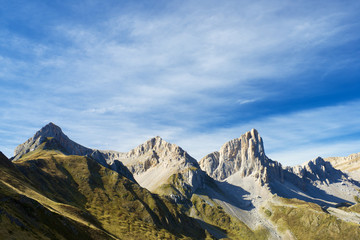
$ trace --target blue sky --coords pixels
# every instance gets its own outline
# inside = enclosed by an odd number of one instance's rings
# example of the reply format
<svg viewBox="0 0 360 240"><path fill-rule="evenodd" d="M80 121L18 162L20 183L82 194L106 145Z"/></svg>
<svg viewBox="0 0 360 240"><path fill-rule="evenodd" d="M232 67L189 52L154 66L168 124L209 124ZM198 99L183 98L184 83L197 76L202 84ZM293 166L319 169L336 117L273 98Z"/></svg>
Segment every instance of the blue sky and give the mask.
<svg viewBox="0 0 360 240"><path fill-rule="evenodd" d="M219 149L223 143L255 127L263 138L267 156L286 165L295 165L319 156L343 156L360 151L360 1L111 1L16 1L0 1L0 150L10 157L15 147L31 136L44 125L51 121L60 126L70 138L87 147L127 151L150 138L159 135L167 141L178 144L199 160L206 154Z"/></svg>

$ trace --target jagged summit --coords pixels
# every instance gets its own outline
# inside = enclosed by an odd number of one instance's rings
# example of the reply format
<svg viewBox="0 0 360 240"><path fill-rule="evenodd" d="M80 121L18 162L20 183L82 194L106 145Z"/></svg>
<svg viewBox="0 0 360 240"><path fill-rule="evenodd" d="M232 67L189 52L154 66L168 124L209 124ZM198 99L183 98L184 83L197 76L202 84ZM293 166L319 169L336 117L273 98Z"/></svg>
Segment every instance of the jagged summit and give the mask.
<svg viewBox="0 0 360 240"><path fill-rule="evenodd" d="M336 168L342 171L353 174L358 175L357 178L359 178L360 168L360 153L353 153L348 156L344 157L330 157L323 159L326 161L331 162L332 165Z"/></svg>
<svg viewBox="0 0 360 240"><path fill-rule="evenodd" d="M52 122L49 123L40 129L37 133L43 135L47 137L54 137L60 135L64 134L63 133L60 127L56 125Z"/></svg>
<svg viewBox="0 0 360 240"><path fill-rule="evenodd" d="M169 143L162 139L162 138L158 136L150 139L130 151L124 156L120 156L120 161L133 173L136 180L141 186L153 191L158 191L161 186L165 184L169 184L170 177L177 174L181 174L181 185L187 185L191 191L194 191L203 184L203 180L204 174L201 170L198 162L180 147L175 144Z"/></svg>
<svg viewBox="0 0 360 240"><path fill-rule="evenodd" d="M127 154L127 158L133 159L134 157L140 160L150 159L148 158L156 159L162 161L170 161L168 162L176 161L180 161L184 160L183 164L190 164L199 167L197 161L189 155L180 147L175 144L168 143L160 137L156 136L146 141L146 142L131 150ZM155 161L158 163L160 161Z"/></svg>
<svg viewBox="0 0 360 240"><path fill-rule="evenodd" d="M304 163L301 165L296 166L288 168L289 170L305 180L312 181L316 181L329 183L334 182L340 181L343 179L347 179L347 175L343 173L343 172L339 170L334 168L330 162L326 161L321 157L317 157Z"/></svg>
<svg viewBox="0 0 360 240"><path fill-rule="evenodd" d="M46 125L36 132L35 135L22 144L16 147L12 160L16 160L20 158L25 154L29 152L33 151L38 147L44 142L50 138L54 138L57 142L59 144L62 146L66 153L74 155L84 155L91 154L92 150L81 145L69 139L62 131L60 127L51 122Z"/></svg>
<svg viewBox="0 0 360 240"><path fill-rule="evenodd" d="M229 177L235 173L239 174L243 177L253 175L264 183L268 180L267 171L266 167L276 163L267 158L264 150L263 141L256 129L252 129L244 134L239 138L234 139L224 144L220 149L220 150L207 155L199 163L201 168L208 173L208 175L218 180L223 180Z"/></svg>
<svg viewBox="0 0 360 240"><path fill-rule="evenodd" d="M357 194L356 190L360 185L359 183L350 179L347 175L333 167L330 163L319 157L309 161L302 165L283 168L281 164L268 158L265 154L262 139L256 130L252 129L239 137L224 144L219 151L209 154L203 158L200 162L201 169L207 172L208 175L217 180L238 186L251 194L246 198L251 198L254 205L258 205L262 202L258 197L265 199L274 195L289 198L297 198L302 200L314 202L319 204L326 205L330 203L349 202L353 202L353 196Z"/></svg>
<svg viewBox="0 0 360 240"><path fill-rule="evenodd" d="M122 163L118 161L114 161L115 156L121 155L121 153L110 151L100 151L95 149L91 149L83 146L73 141L66 136L62 131L60 127L51 122L46 125L36 132L34 136L30 138L25 142L16 147L14 152L14 156L11 160L15 161L19 159L27 153L35 150L45 143L45 148L55 149L59 150L65 154L74 155L87 156L92 158L102 165L116 171L134 182L135 180L132 175L126 167L124 167Z"/></svg>

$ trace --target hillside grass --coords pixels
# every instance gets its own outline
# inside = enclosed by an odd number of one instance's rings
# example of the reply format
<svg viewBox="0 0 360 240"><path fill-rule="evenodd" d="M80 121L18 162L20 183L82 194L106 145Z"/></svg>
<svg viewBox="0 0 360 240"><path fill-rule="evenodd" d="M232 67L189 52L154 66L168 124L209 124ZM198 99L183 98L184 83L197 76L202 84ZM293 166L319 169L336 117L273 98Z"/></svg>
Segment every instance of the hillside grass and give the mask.
<svg viewBox="0 0 360 240"><path fill-rule="evenodd" d="M269 235L268 231L264 228L260 228L256 230L251 230L248 226L238 219L230 215L224 211L224 209L209 198L203 200L204 196L200 197L199 195L194 194L191 199L196 216L204 221L209 224L216 227L221 231L228 236L228 239L258 239L256 240L268 239Z"/></svg>
<svg viewBox="0 0 360 240"><path fill-rule="evenodd" d="M265 207L264 212L277 227L280 232L285 233L289 230L296 239L302 240L315 239L313 240L334 239L360 239L360 225L350 222L343 221L323 211L323 210L319 205L302 201L297 199L291 199L279 198L280 202L278 203L270 204L270 209L266 208Z"/></svg>
<svg viewBox="0 0 360 240"><path fill-rule="evenodd" d="M66 155L54 150L36 149L15 162L17 167L32 184L22 189L31 198L39 200L42 204L63 214L67 217L75 219L89 226L95 226L121 239L202 239L206 237L205 233L195 221L181 212L177 206L162 198L153 194L114 171L102 166L92 159L81 156ZM35 185L37 189L33 191Z"/></svg>
<svg viewBox="0 0 360 240"><path fill-rule="evenodd" d="M113 239L111 236L102 230L97 228L91 227L87 224L74 220L55 210L45 206L38 201L21 194L10 185L10 186L2 180L0 182L0 239L72 239L76 240L81 239Z"/></svg>
<svg viewBox="0 0 360 240"><path fill-rule="evenodd" d="M193 167L189 167L180 172L173 174L166 180L164 184L163 184L154 191L155 192L160 195L165 196L174 195L178 196L182 199L189 199L191 196L192 192L192 188L185 182L183 174L187 171L194 171L198 170L197 168Z"/></svg>

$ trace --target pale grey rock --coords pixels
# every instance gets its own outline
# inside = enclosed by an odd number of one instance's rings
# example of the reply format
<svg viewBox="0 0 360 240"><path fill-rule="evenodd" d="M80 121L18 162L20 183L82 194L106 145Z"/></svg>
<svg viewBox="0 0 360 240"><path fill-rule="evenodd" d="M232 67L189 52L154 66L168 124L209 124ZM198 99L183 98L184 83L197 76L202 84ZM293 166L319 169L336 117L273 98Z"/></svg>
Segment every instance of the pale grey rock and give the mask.
<svg viewBox="0 0 360 240"><path fill-rule="evenodd" d="M177 145L166 142L161 137L157 136L148 140L148 141L129 151L126 155L122 155L118 160L124 163L133 174L140 185L152 191L154 191L162 185L167 183L168 179L174 174L181 174L180 183L180 187L188 189L190 194L202 187L204 183L205 173L200 168L199 163L185 151Z"/></svg>
<svg viewBox="0 0 360 240"><path fill-rule="evenodd" d="M270 160L265 154L263 143L262 139L256 130L252 128L252 130L243 134L240 138L234 139L226 143L221 147L220 151L209 154L202 159L199 164L202 170L204 170L208 175L217 180L223 180L229 177L235 173L239 174L243 177L249 176L253 176L259 180L263 184L268 183L269 177L274 177L282 180L283 178L282 168L280 163Z"/></svg>
<svg viewBox="0 0 360 240"><path fill-rule="evenodd" d="M347 173L354 172L360 172L360 153L355 153L345 157L332 157L324 158L324 160L329 162L336 168L342 171L349 172Z"/></svg>
<svg viewBox="0 0 360 240"><path fill-rule="evenodd" d="M353 179L346 173L333 167L333 165L329 162L320 157L318 157L301 165L291 167L287 167L284 171L286 183L296 186L303 192L296 195L297 190L293 187L289 192L282 191L284 197L295 197L307 201L311 201L324 206L329 205L329 202L336 203L344 203L342 202L354 203L354 196L358 195L358 190L360 186L359 182ZM306 195L312 197L310 198L303 197Z"/></svg>
<svg viewBox="0 0 360 240"><path fill-rule="evenodd" d="M132 172L136 174L144 172L150 168L164 162L168 166L176 165L182 168L189 167L194 167L199 168L198 162L193 158L185 151L177 145L166 142L161 137L157 136L158 137L152 138L144 143L133 149L126 154L126 160L124 159L127 163L126 165L130 168Z"/></svg>
<svg viewBox="0 0 360 240"><path fill-rule="evenodd" d="M334 168L330 162L326 161L322 157L318 157L305 163L304 164L292 167L288 167L286 170L293 173L300 177L303 181L314 182L331 183L340 181L342 179L348 179L348 175L339 170Z"/></svg>

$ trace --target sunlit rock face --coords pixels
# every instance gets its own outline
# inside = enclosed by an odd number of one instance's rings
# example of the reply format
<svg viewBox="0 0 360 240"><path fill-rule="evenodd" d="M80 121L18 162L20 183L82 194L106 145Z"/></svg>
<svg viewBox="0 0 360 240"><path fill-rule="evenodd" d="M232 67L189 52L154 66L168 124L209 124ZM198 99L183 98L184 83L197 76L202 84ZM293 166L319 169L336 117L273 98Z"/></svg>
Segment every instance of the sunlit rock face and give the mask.
<svg viewBox="0 0 360 240"><path fill-rule="evenodd" d="M288 167L286 170L293 173L302 179L302 181L313 182L317 181L318 182L322 182L327 184L332 183L338 181L342 179L347 179L348 177L346 174L339 170L334 168L330 162L326 161L322 157L318 157L305 163L304 164L292 167Z"/></svg>
<svg viewBox="0 0 360 240"><path fill-rule="evenodd" d="M269 159L265 154L262 139L255 128L250 131L245 133L239 138L231 140L223 145L220 150L207 155L200 162L200 167L210 176L218 180L224 180L235 173L239 174L243 177L249 176L253 176L258 179L259 179L262 184L269 182L269 174L282 180L282 169L280 164Z"/></svg>
<svg viewBox="0 0 360 240"><path fill-rule="evenodd" d="M200 168L198 162L179 146L167 142L158 136L148 140L146 142L131 150L119 160L124 163L133 174L138 183L142 186L152 191L156 191L161 185L169 183L169 178L175 174L181 174L181 178L176 179L182 182L177 184L186 186L190 193L195 191L198 188L203 186L205 174Z"/></svg>

